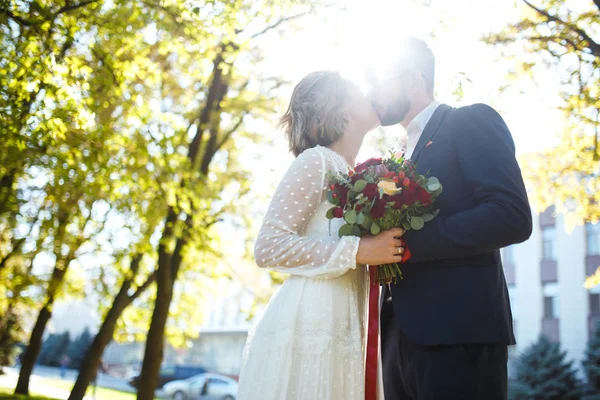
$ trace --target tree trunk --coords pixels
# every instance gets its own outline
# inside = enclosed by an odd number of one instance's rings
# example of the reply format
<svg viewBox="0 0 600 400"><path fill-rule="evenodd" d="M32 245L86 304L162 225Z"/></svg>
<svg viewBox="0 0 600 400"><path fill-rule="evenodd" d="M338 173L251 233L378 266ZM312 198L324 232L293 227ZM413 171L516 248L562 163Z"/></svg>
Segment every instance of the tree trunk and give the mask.
<svg viewBox="0 0 600 400"><path fill-rule="evenodd" d="M175 280L171 278L172 258L171 254L167 253L166 248L160 248L159 257L157 283L157 292L156 299L146 343L144 358L139 381L137 400L153 400L158 383L159 373L163 358L164 346L164 332L169 313L169 309L173 294L173 288Z"/></svg>
<svg viewBox="0 0 600 400"><path fill-rule="evenodd" d="M132 282L128 279L122 286L104 320L88 351L83 360L77 379L68 399L69 400L82 400L91 381L96 374L104 351L106 347L112 340L114 331L118 320L125 308L131 304L131 300L127 294Z"/></svg>
<svg viewBox="0 0 600 400"><path fill-rule="evenodd" d="M42 309L39 314L32 332L30 340L24 355L22 364L17 385L15 390L15 394L28 395L30 378L42 346L43 333L48 322L51 317L51 310L53 299L51 299Z"/></svg>
<svg viewBox="0 0 600 400"><path fill-rule="evenodd" d="M28 395L30 377L40 352L42 345L42 341L45 328L51 316L56 294L63 281L70 263L73 257L73 252L66 258L68 259L56 261L47 290L47 299L43 307L40 311L29 341L24 357L16 389L14 394L19 394ZM64 229L66 218L61 221L61 229ZM59 253L55 253L57 257Z"/></svg>
<svg viewBox="0 0 600 400"><path fill-rule="evenodd" d="M131 261L130 273L130 277L123 282L121 287L103 321L98 333L94 339L84 359L76 381L68 400L82 400L91 381L96 374L105 349L112 340L115 328L118 321L124 310L150 286L156 280L156 274L152 273L142 285L141 284L132 295L128 295L132 283L138 272L140 263L143 257L143 254L136 254Z"/></svg>
<svg viewBox="0 0 600 400"><path fill-rule="evenodd" d="M165 338L164 331L168 317L178 270L184 254L184 248L187 244L188 231L191 227L191 217L188 215L185 221L186 227L182 237L176 238L173 229L178 220L179 214L174 207L170 207L167 216L158 252L157 283L157 294L150 327L147 338L143 363L138 386L138 400L153 400L158 383L159 373L163 358ZM213 62L213 74L207 96L206 103L200 113L197 130L188 150L188 157L194 169L200 169L202 159L201 154L204 131L210 126L215 109L226 93L227 88L223 83L223 76L222 63L224 62L223 54L227 45L221 44L221 50L216 56ZM167 250L167 242L177 238L173 254ZM181 187L185 186L184 180ZM208 164L202 167L208 168Z"/></svg>

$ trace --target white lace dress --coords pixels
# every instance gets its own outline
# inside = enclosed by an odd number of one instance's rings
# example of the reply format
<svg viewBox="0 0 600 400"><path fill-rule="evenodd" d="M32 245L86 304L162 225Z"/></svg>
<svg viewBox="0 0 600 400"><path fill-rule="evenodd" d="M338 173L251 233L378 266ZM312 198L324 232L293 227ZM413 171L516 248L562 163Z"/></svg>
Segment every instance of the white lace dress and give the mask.
<svg viewBox="0 0 600 400"><path fill-rule="evenodd" d="M338 236L341 219L333 220L330 227L325 215L330 205L326 199L327 171L348 171L349 166L341 156L328 148L318 146L304 152L293 162L276 191L262 225L255 248L256 262L260 266L291 275L271 300L262 318L251 332L245 349L237 400L364 400L364 379L368 277L365 267L356 265L355 259L360 238Z"/></svg>

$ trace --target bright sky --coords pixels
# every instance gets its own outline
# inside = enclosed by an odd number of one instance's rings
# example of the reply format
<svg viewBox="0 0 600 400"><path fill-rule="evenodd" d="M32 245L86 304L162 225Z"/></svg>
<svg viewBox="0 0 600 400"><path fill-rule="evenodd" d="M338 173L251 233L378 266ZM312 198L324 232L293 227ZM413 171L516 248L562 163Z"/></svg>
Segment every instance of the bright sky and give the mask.
<svg viewBox="0 0 600 400"><path fill-rule="evenodd" d="M455 0L451 2L440 0L347 0L342 2L348 11L324 11L301 22L301 31L279 38L271 34L265 47L265 56L269 70L281 74L295 82L310 72L321 69L336 69L364 87L366 68L370 65L377 67L398 51L395 39L407 35L416 36L427 41L437 57L437 98L454 106L482 102L492 105L502 113L512 131L520 153L533 151L548 144L560 125L561 115L555 110L559 102L557 77L542 70L538 72L538 81L545 83L537 87L531 83L519 82L500 95L498 88L506 83L507 72L512 63L501 59L499 51L486 45L479 40L487 32L499 30L518 17L523 8L514 6L518 2L507 0ZM458 104L452 93L461 72L472 82L464 85L464 99ZM391 133L398 135L403 133L401 129Z"/></svg>

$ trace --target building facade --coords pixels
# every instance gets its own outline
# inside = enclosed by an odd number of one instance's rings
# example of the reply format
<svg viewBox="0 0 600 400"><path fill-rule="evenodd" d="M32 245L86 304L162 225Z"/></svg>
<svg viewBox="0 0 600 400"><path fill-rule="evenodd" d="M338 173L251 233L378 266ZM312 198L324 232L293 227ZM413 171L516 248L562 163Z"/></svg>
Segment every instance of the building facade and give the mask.
<svg viewBox="0 0 600 400"><path fill-rule="evenodd" d="M543 334L554 342L560 343L570 359L580 361L583 357L588 339L596 324L600 319L600 287L589 290L583 287L587 275L591 275L600 265L600 224L587 224L569 229L561 215L555 215L553 207L543 213L534 216L534 227L532 237L524 243L503 249L503 262L512 306L517 344L510 352L511 365L516 355L538 339Z"/></svg>

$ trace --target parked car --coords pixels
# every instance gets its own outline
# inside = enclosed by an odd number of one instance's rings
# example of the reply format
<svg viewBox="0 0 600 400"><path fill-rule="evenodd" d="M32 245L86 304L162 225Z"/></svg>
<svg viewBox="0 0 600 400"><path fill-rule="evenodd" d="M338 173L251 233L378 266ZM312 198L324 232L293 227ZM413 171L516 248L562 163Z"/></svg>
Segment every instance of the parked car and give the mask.
<svg viewBox="0 0 600 400"><path fill-rule="evenodd" d="M168 397L177 400L235 400L238 388L238 383L234 380L228 377L219 374L205 373L183 380L173 381L164 385L163 390Z"/></svg>
<svg viewBox="0 0 600 400"><path fill-rule="evenodd" d="M158 389L162 388L166 383L173 381L186 379L199 374L205 373L208 371L204 368L199 366L186 366L172 365L168 365L161 368L159 378L158 385ZM138 375L129 380L129 384L137 389L138 385L140 376Z"/></svg>

